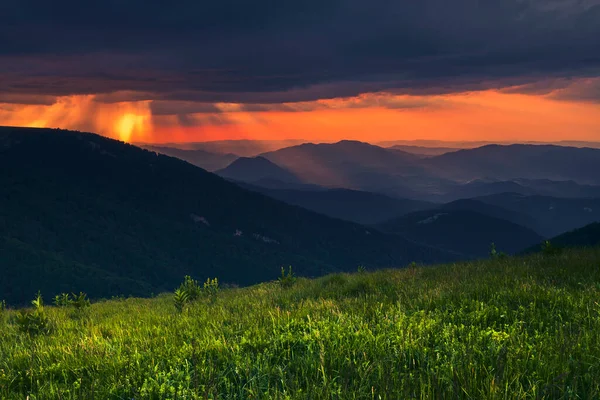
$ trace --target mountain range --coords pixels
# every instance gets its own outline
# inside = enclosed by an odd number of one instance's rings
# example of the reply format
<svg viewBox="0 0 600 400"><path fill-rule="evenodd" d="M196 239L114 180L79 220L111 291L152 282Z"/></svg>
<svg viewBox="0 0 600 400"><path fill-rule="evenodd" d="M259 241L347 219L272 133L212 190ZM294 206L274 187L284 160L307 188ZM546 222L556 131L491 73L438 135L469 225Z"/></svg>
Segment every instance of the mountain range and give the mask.
<svg viewBox="0 0 600 400"><path fill-rule="evenodd" d="M274 151L282 148L299 145L308 141L300 139L274 140L255 140L243 139L241 140L225 140L198 142L170 143L155 144L143 143L134 143L136 146L144 148L150 147L169 148L173 148L185 150L201 150L209 153L218 154L234 154L241 157L253 157L265 152Z"/></svg>
<svg viewBox="0 0 600 400"><path fill-rule="evenodd" d="M500 180L508 180L518 178L533 179L572 180L580 184L600 185L600 149L568 147L549 145L487 145L482 147L457 151L430 158L423 160L424 165L433 173L438 176L457 181L468 181L487 177Z"/></svg>
<svg viewBox="0 0 600 400"><path fill-rule="evenodd" d="M458 259L455 254L357 224L324 216L245 189L181 160L92 134L59 130L0 128L0 236L0 290L7 301L17 303L29 298L40 288L45 295L54 295L58 291L86 291L92 298L123 294L147 295L173 289L187 274L198 278L217 277L223 282L242 285L275 279L283 266L292 265L297 273L306 276L315 276L334 271L353 271L360 265L367 267L401 267L413 261L426 263Z"/></svg>
<svg viewBox="0 0 600 400"><path fill-rule="evenodd" d="M600 149L552 146L546 145L512 145L508 146L488 145L484 147L457 151L435 156L425 156L354 141L343 141L338 143L318 144L303 144L265 153L260 156L273 162L271 173L265 167L253 174L251 165L237 165L238 171L228 171L228 178L255 184L258 176L279 176L282 168L294 177L294 182L332 188L343 188L380 193L392 196L437 202L447 202L459 199L512 192L528 195L539 195L561 197L600 197L600 177L595 171L600 170ZM272 181L285 181L273 178L269 187L276 188Z"/></svg>
<svg viewBox="0 0 600 400"><path fill-rule="evenodd" d="M414 261L424 263L486 257L493 241L501 252L516 253L555 236L557 241L594 243L595 225L566 240L560 235L600 220L596 165L600 149L526 145L490 146L435 155L416 154L354 141L324 144L301 144L249 157L200 149L142 148L88 133L46 129L0 128L0 224L0 289L7 300L18 303L31 296L31 291L85 291L95 298L121 294L146 295L172 289L186 274L202 279L215 276L227 283L244 285L276 278L282 266L292 265L300 276L316 276L335 271L351 271L359 267L402 267Z"/></svg>
<svg viewBox="0 0 600 400"><path fill-rule="evenodd" d="M263 157L240 157L225 168L216 171L216 174L228 179L255 184L264 183L270 181L276 181L288 184L299 185L303 183L295 174Z"/></svg>

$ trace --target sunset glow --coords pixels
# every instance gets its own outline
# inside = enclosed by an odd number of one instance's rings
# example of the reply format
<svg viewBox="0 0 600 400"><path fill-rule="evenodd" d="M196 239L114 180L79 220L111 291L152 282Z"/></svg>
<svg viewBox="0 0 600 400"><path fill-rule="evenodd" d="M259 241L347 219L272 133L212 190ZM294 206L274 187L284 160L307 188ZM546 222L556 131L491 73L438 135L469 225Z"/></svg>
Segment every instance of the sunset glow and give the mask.
<svg viewBox="0 0 600 400"><path fill-rule="evenodd" d="M366 94L354 97L281 104L247 105L235 103L216 103L211 105L215 111L174 115L152 115L152 101L105 103L93 95L58 97L52 105L27 105L0 103L0 125L35 127L56 127L95 132L127 142L182 142L233 139L280 139L301 138L313 141L332 141L344 139L371 141L423 139L446 140L533 140L546 141L572 139L585 140L600 140L600 106L595 103L555 100L552 93L544 95L527 95L488 90L444 95L420 96L397 95L382 93Z"/></svg>
<svg viewBox="0 0 600 400"><path fill-rule="evenodd" d="M96 96L90 95L83 96L71 96L59 97L52 105L40 105L0 104L0 125L31 127L44 127L70 129L93 132L124 141L143 140L152 133L150 106L148 101L139 102L101 103L96 101Z"/></svg>

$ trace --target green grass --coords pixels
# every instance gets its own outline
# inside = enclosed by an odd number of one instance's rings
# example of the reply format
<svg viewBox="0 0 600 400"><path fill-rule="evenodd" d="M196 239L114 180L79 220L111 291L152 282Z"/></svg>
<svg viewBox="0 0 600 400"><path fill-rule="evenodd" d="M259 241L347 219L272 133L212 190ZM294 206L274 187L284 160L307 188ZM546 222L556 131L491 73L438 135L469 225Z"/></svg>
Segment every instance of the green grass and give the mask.
<svg viewBox="0 0 600 400"><path fill-rule="evenodd" d="M276 281L247 288L220 290L215 299L202 298L177 313L170 293L150 299L136 298L98 302L84 309L45 307L52 332L32 337L20 331L16 322L17 311L9 310L0 313L0 399L165 399L228 398L251 399L417 399L453 398L486 399L600 399L600 248L583 250L569 250L554 256L537 255L431 267L331 275L315 280L298 279L288 288Z"/></svg>

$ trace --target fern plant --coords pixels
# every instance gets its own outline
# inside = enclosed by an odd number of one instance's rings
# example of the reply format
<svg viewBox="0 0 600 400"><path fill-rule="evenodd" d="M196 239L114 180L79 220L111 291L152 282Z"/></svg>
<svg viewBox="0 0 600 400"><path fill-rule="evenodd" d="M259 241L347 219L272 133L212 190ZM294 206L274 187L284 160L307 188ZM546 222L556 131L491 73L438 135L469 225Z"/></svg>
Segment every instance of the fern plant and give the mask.
<svg viewBox="0 0 600 400"><path fill-rule="evenodd" d="M202 288L198 282L189 276L186 275L184 278L184 282L180 285L179 289L185 292L188 297L188 301L194 301L201 297L202 292Z"/></svg>
<svg viewBox="0 0 600 400"><path fill-rule="evenodd" d="M180 288L178 288L174 293L174 303L175 307L178 312L183 312L185 306L189 301L189 294L184 290Z"/></svg>
<svg viewBox="0 0 600 400"><path fill-rule="evenodd" d="M185 276L184 281L174 293L174 301L176 309L181 312L187 303L193 302L204 296L209 298L214 301L215 297L219 291L219 283L217 278L207 279L201 287L198 281L193 279L189 276Z"/></svg>

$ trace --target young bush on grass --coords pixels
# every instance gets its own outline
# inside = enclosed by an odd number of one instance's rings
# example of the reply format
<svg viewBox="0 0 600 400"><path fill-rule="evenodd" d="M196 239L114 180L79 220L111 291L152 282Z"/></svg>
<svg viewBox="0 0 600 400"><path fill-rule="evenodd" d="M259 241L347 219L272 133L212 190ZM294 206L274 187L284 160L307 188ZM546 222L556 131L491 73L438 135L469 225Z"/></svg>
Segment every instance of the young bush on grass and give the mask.
<svg viewBox="0 0 600 400"><path fill-rule="evenodd" d="M545 255L551 256L560 254L562 249L553 245L550 241L547 240L542 243L542 253Z"/></svg>
<svg viewBox="0 0 600 400"><path fill-rule="evenodd" d="M183 291L187 294L188 301L194 301L200 298L202 292L202 288L198 282L198 281L193 279L189 276L184 276L184 282L180 285L179 289Z"/></svg>
<svg viewBox="0 0 600 400"><path fill-rule="evenodd" d="M278 279L279 282L282 288L288 288L292 286L296 283L297 279L297 278L294 274L291 266L289 266L287 274L286 273L284 267L281 267L281 275Z"/></svg>
<svg viewBox="0 0 600 400"><path fill-rule="evenodd" d="M77 310L82 310L88 308L90 305L90 301L87 297L87 294L81 291L78 295L72 294L73 299L72 300L70 304Z"/></svg>
<svg viewBox="0 0 600 400"><path fill-rule="evenodd" d="M208 278L206 282L204 283L203 288L203 294L208 297L211 301L215 301L217 295L219 291L219 284L217 278L212 279Z"/></svg>
<svg viewBox="0 0 600 400"><path fill-rule="evenodd" d="M174 293L174 304L177 311L181 313L184 309L185 305L190 301L188 293L184 290L180 288L178 288Z"/></svg>
<svg viewBox="0 0 600 400"><path fill-rule="evenodd" d="M182 312L186 304L193 302L204 296L209 298L214 301L215 298L219 291L219 285L217 277L212 279L208 278L205 283L201 287L198 281L193 279L189 276L185 276L184 281L174 293L174 301L176 309L180 312Z"/></svg>
<svg viewBox="0 0 600 400"><path fill-rule="evenodd" d="M209 296L215 295L217 294L219 290L219 286L218 279L216 278L212 279L208 278L206 282L204 283L203 288L204 294L208 295Z"/></svg>
<svg viewBox="0 0 600 400"><path fill-rule="evenodd" d="M496 247L495 243L491 243L490 248L490 257L494 259L502 259L507 257L507 254L503 252L498 252Z"/></svg>
<svg viewBox="0 0 600 400"><path fill-rule="evenodd" d="M23 310L18 313L16 317L16 323L20 331L31 336L36 336L42 334L49 334L51 331L51 326L50 321L44 310L43 299L39 291L35 299L31 302L33 306L33 310Z"/></svg>
<svg viewBox="0 0 600 400"><path fill-rule="evenodd" d="M0 312L2 312L6 310L7 308L6 302L7 301L4 300L0 301Z"/></svg>
<svg viewBox="0 0 600 400"><path fill-rule="evenodd" d="M72 301L70 295L67 293L61 293L60 295L56 295L54 298L53 302L55 306L60 307L66 307L70 305L71 305Z"/></svg>

